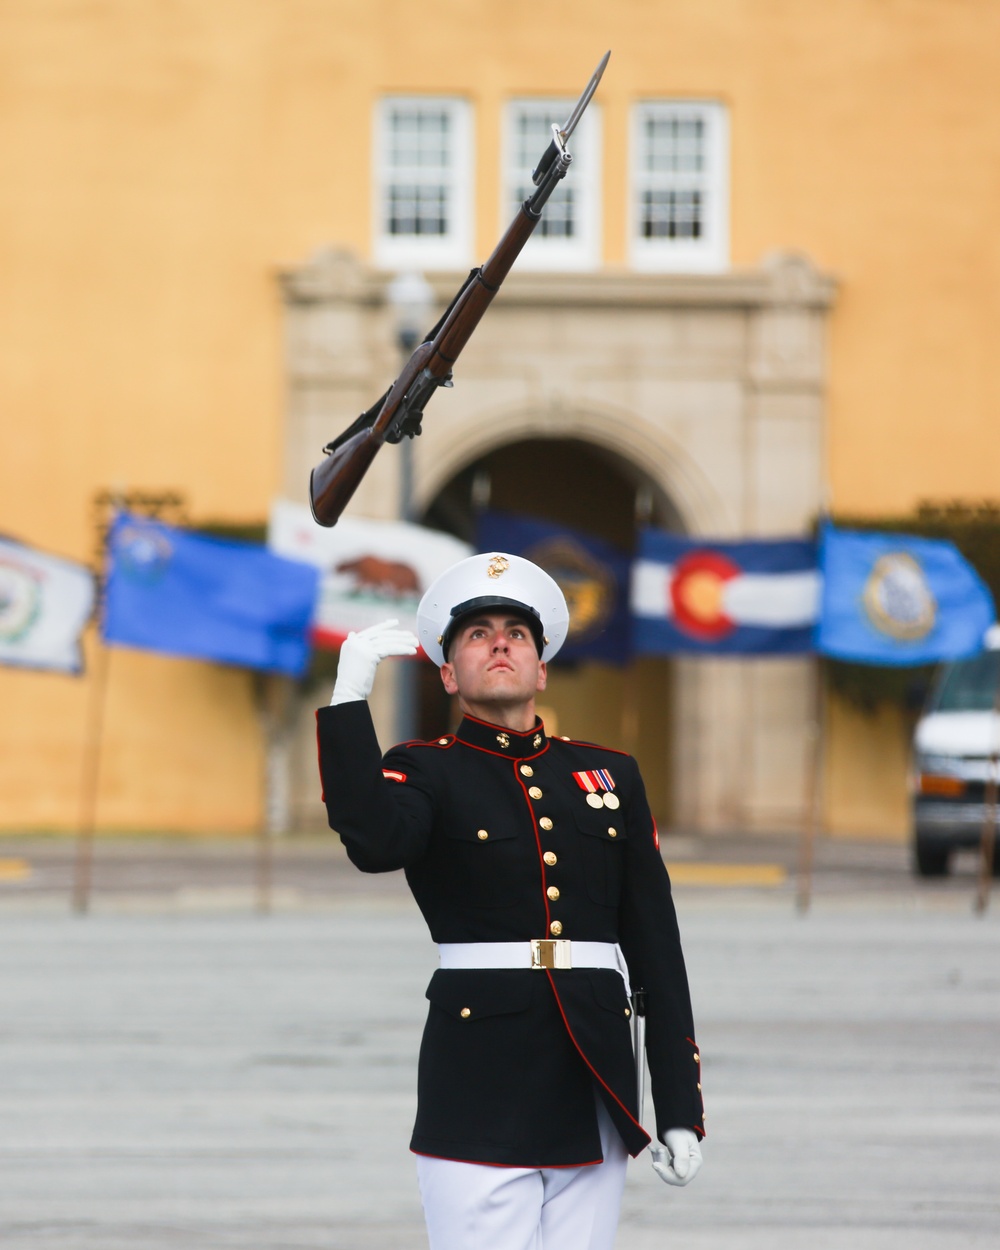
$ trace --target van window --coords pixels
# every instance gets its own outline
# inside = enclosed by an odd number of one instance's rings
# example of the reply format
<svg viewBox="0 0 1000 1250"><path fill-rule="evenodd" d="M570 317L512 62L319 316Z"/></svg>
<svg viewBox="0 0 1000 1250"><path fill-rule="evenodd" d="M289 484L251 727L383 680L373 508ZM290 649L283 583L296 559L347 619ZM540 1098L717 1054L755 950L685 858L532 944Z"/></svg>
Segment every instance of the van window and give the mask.
<svg viewBox="0 0 1000 1250"><path fill-rule="evenodd" d="M952 663L943 670L936 689L930 698L930 711L991 711L995 704L998 679L1000 675L1000 651L989 650L969 659Z"/></svg>

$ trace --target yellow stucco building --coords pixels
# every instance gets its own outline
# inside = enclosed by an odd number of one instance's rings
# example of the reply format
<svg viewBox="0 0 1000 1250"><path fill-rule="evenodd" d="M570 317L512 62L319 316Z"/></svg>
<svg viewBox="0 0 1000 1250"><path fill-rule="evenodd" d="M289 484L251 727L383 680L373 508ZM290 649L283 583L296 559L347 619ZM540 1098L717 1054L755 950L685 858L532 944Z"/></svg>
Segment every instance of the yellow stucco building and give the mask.
<svg viewBox="0 0 1000 1250"><path fill-rule="evenodd" d="M618 421L628 446L622 481L657 488L661 519L673 510L688 531L727 536L803 532L819 507L870 515L907 511L922 499L994 499L993 435L1000 406L997 201L1000 176L1000 6L984 0L599 0L406 4L396 0L13 0L0 6L0 532L80 561L94 558L93 495L101 490L181 491L192 520L260 521L320 447L383 389L396 364L384 289L396 271L421 268L440 299L496 243L524 168L517 142L580 89L606 47L613 53L571 175L573 226L526 256L468 354L468 396L443 417L417 462L417 497L424 510L470 465L532 440L608 451L608 425ZM264 751L255 682L244 673L116 649L110 660L98 818L101 828L248 831L262 818ZM697 795L663 784L664 816L688 828L793 828L801 820L810 686L805 662L782 670L751 663L695 675L659 674L672 723L656 705L645 712L660 759L643 765L697 777ZM72 829L76 821L96 643L88 637L89 677L0 669L0 829ZM835 833L904 834L905 728L889 714L870 720L834 704L827 725L826 825ZM353 364L326 362L315 407L302 406L302 334L328 333ZM747 724L764 724L782 708L748 775L733 768ZM442 479L433 463L502 418L505 436L470 440ZM529 346L541 356L513 389L501 389ZM618 708L619 693L594 674L596 706ZM301 321L311 280L326 322ZM490 373L491 352L511 362L503 380ZM562 717L580 704L579 690L566 689Z"/></svg>

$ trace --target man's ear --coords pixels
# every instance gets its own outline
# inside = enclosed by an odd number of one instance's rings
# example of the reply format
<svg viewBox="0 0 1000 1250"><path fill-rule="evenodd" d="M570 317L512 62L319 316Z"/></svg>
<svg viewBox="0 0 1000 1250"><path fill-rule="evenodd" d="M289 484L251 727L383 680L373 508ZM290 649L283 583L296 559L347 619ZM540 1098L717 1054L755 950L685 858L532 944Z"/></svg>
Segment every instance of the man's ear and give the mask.
<svg viewBox="0 0 1000 1250"><path fill-rule="evenodd" d="M446 661L440 668L439 672L445 689L450 696L458 693L458 687L455 679L453 666Z"/></svg>
<svg viewBox="0 0 1000 1250"><path fill-rule="evenodd" d="M538 677L536 691L540 692L546 690L547 680L547 663L543 661L539 663Z"/></svg>

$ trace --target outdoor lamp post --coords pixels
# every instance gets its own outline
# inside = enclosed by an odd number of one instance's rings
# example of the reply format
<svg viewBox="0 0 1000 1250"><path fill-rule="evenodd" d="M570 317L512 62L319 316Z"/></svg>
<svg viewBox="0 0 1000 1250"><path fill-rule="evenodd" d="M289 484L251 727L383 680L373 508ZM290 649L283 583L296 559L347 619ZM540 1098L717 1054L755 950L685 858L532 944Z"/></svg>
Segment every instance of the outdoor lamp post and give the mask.
<svg viewBox="0 0 1000 1250"><path fill-rule="evenodd" d="M394 316L395 336L402 364L406 363L428 328L434 301L434 290L419 272L403 272L388 285L387 299ZM406 741L416 737L417 673L414 663L405 662L396 666L396 741ZM398 507L400 518L406 522L414 521L413 461L414 455L413 438L403 437L398 446L400 470Z"/></svg>
<svg viewBox="0 0 1000 1250"><path fill-rule="evenodd" d="M401 272L387 287L387 300L394 314L395 335L401 358L401 363L405 364L427 330L434 302L434 290L420 272ZM400 464L399 515L405 521L413 521L413 439L404 436L399 445Z"/></svg>

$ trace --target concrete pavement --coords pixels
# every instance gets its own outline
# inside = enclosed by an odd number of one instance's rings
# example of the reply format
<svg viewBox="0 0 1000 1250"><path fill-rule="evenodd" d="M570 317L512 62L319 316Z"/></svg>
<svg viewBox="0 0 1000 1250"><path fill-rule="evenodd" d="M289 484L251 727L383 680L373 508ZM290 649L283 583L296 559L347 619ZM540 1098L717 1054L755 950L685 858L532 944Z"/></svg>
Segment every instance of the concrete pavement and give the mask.
<svg viewBox="0 0 1000 1250"><path fill-rule="evenodd" d="M254 915L251 890L223 874L183 895L150 888L97 892L90 916L68 915L62 891L27 893L24 878L0 889L0 985L0 1245L10 1250L408 1250L425 1245L408 1139L414 1096L414 1065L434 951L400 878L357 877L338 862L329 870L338 887L317 893L278 881L274 915ZM652 1250L673 1242L695 1250L940 1250L994 1246L1000 1221L995 1162L1000 1158L1000 924L995 907L983 918L970 911L971 880L876 889L838 866L839 887L820 890L808 916L797 915L788 884L724 889L676 886L705 1064L709 1135L702 1174L684 1191L662 1185L643 1158L632 1164L617 1250Z"/></svg>

